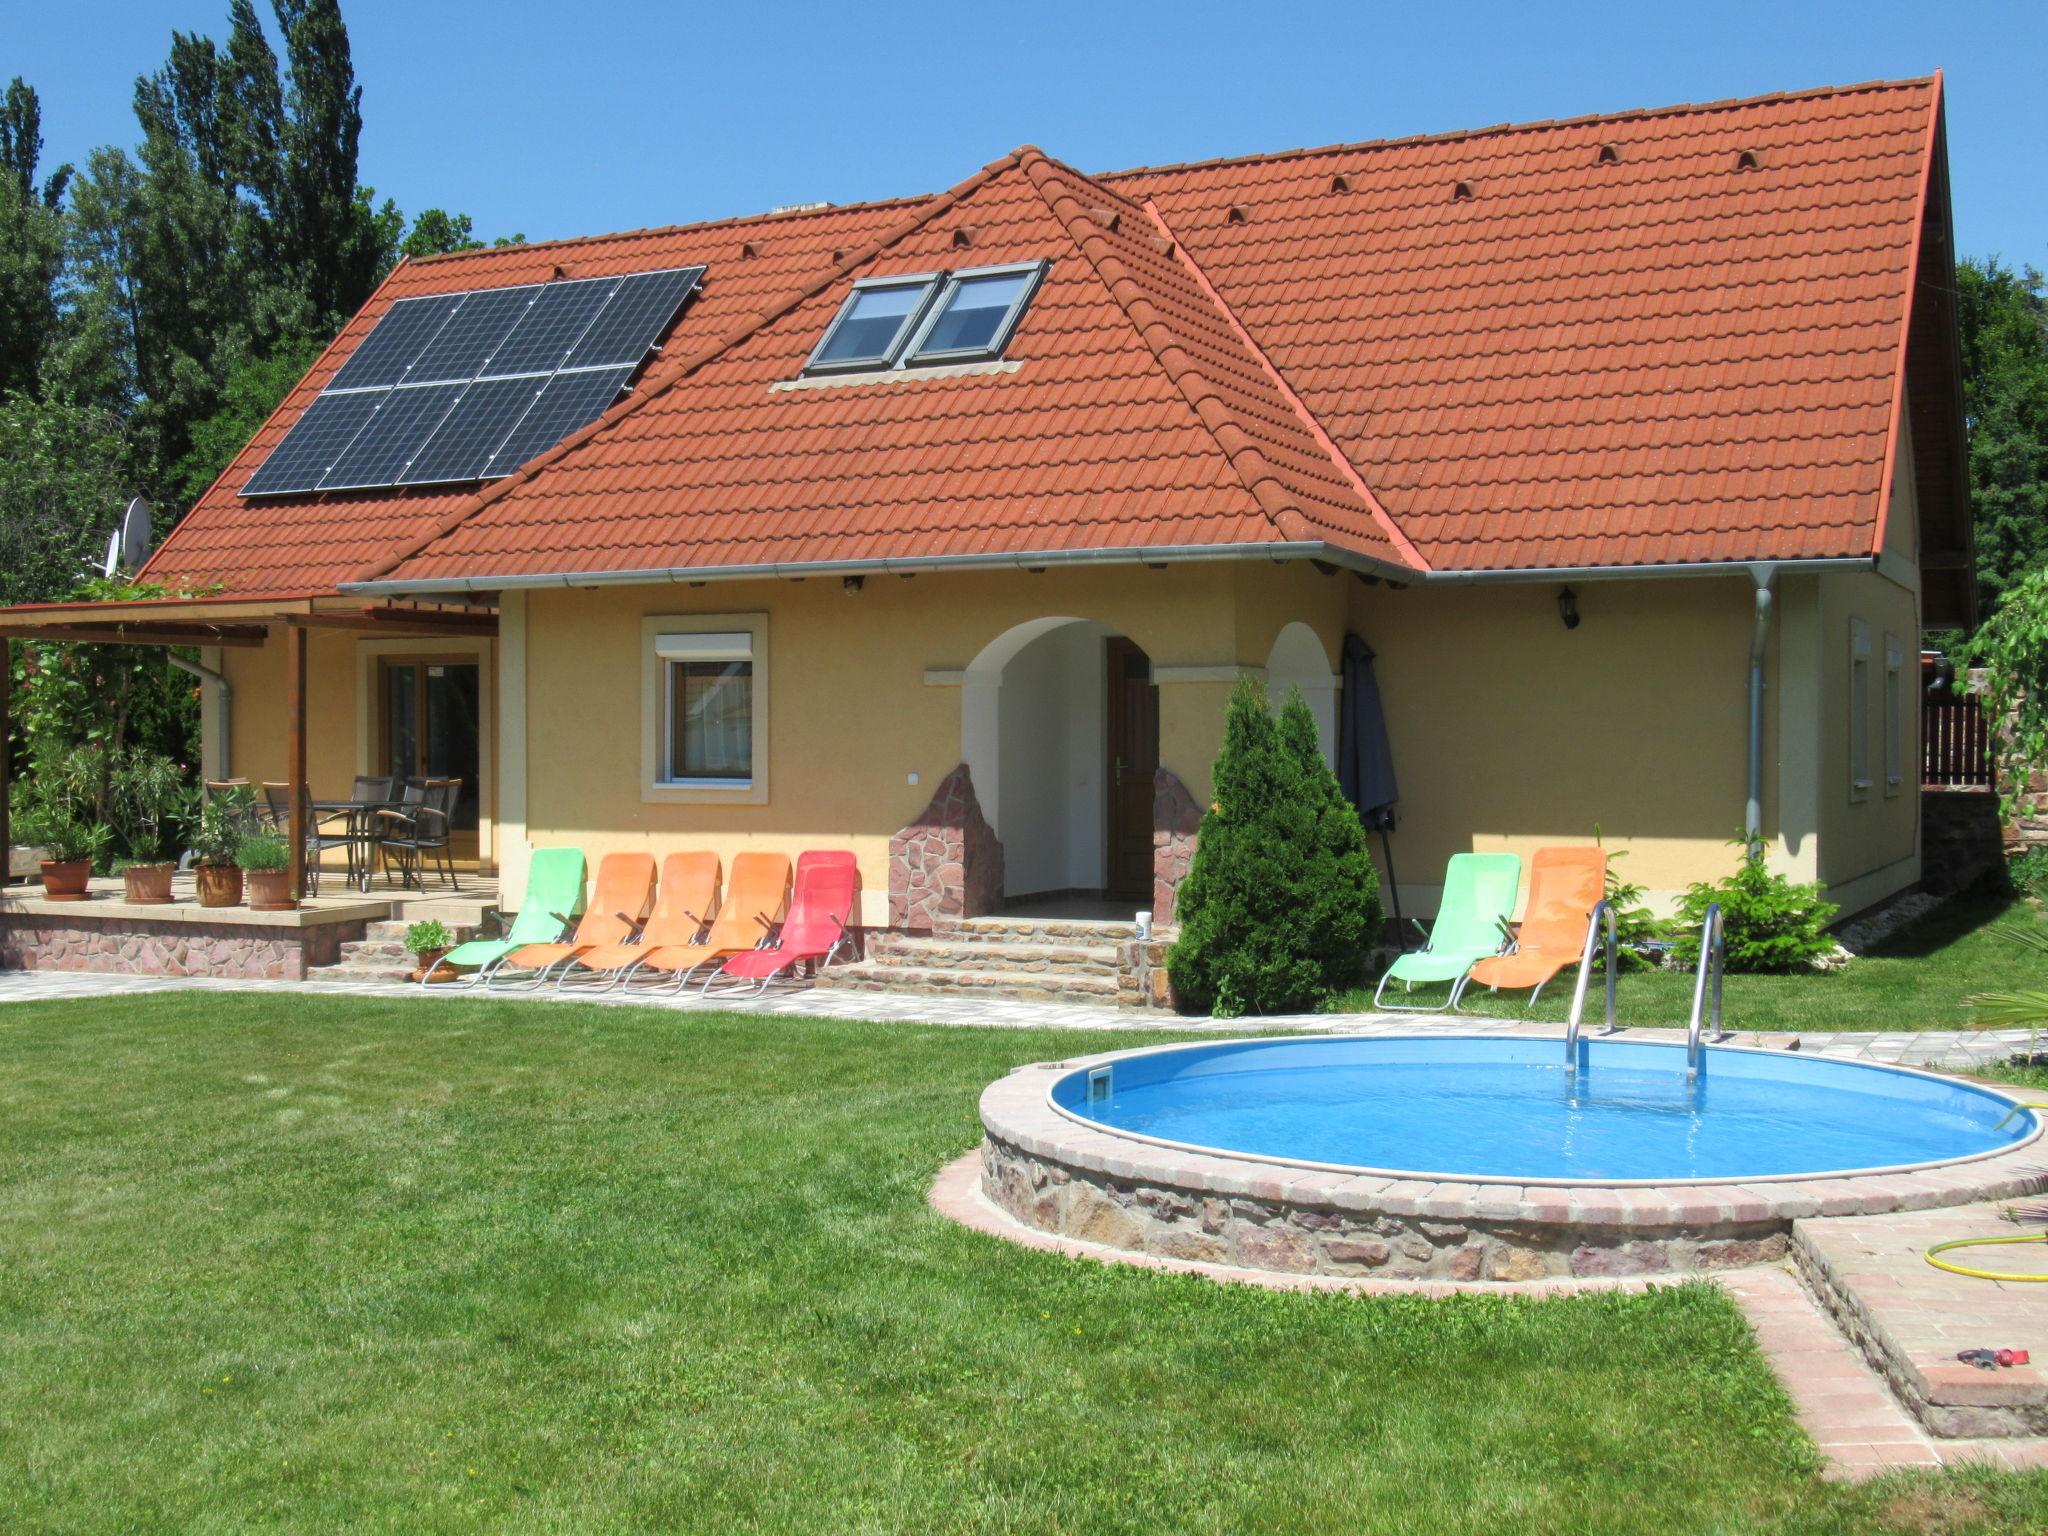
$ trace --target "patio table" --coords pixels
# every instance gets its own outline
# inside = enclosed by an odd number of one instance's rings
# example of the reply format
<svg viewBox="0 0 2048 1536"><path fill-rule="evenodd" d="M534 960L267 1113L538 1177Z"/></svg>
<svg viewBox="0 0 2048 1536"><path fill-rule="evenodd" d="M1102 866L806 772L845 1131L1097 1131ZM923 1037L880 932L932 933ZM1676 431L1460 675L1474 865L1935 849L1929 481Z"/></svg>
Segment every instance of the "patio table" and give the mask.
<svg viewBox="0 0 2048 1536"><path fill-rule="evenodd" d="M347 877L361 893L368 894L373 874L376 814L397 803L392 801L322 800L308 800L308 806L317 824L340 817L345 822L340 836L346 840L347 860Z"/></svg>

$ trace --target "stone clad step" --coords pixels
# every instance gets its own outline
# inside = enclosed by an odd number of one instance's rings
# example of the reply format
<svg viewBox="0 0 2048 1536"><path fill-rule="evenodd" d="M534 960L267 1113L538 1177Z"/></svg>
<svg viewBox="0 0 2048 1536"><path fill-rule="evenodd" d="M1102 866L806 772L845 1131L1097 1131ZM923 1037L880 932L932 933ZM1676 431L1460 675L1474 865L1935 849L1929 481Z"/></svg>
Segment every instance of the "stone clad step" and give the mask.
<svg viewBox="0 0 2048 1536"><path fill-rule="evenodd" d="M969 943L1013 944L1017 943L1100 944L1114 945L1131 941L1137 936L1135 922L991 916L961 919L940 919L932 931L932 938Z"/></svg>
<svg viewBox="0 0 2048 1536"><path fill-rule="evenodd" d="M1040 974L1054 971L1062 975L1115 977L1118 967L1117 948L1108 944L1054 943L963 942L953 938L928 938L888 934L871 941L869 957L880 965Z"/></svg>
<svg viewBox="0 0 2048 1536"><path fill-rule="evenodd" d="M1061 970L1038 973L1011 971L981 971L952 967L926 967L881 963L872 960L828 968L819 975L818 986L848 990L962 994L1016 1000L1114 1004L1119 994L1116 976L1076 975Z"/></svg>

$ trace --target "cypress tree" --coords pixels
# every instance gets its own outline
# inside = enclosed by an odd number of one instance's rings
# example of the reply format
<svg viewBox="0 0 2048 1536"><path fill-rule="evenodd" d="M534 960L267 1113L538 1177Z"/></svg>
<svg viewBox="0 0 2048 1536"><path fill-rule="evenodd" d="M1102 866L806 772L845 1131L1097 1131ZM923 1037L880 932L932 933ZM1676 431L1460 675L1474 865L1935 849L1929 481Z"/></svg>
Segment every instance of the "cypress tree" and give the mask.
<svg viewBox="0 0 2048 1536"><path fill-rule="evenodd" d="M1291 695L1276 726L1259 681L1241 679L1227 708L1224 745L1214 768L1215 800L1203 819L1194 858L1176 904L1182 932L1168 960L1170 977L1184 1004L1219 1015L1308 1011L1359 982L1380 917L1376 878L1367 854L1363 829L1319 751L1315 721L1297 692Z"/></svg>

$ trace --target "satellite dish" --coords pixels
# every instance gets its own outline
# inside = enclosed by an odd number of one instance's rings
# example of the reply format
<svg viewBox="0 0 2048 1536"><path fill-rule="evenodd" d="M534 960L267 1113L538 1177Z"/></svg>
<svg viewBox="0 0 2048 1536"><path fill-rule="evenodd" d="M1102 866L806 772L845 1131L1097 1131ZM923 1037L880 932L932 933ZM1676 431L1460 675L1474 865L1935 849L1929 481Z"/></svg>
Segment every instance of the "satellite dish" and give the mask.
<svg viewBox="0 0 2048 1536"><path fill-rule="evenodd" d="M137 497L128 502L117 527L110 535L102 572L108 579L120 574L131 576L139 571L148 558L151 545L151 508L144 499Z"/></svg>

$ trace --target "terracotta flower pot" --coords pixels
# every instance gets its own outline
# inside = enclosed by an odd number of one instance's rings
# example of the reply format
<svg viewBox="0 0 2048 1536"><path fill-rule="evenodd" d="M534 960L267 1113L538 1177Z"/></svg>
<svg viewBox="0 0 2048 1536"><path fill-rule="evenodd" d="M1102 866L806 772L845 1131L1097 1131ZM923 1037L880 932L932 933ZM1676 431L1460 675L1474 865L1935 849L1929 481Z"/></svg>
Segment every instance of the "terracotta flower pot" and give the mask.
<svg viewBox="0 0 2048 1536"><path fill-rule="evenodd" d="M40 874L46 899L54 901L79 901L89 899L88 885L92 867L89 859L58 861L45 860L40 863Z"/></svg>
<svg viewBox="0 0 2048 1536"><path fill-rule="evenodd" d="M200 865L194 870L200 906L204 908L232 907L240 905L243 897L243 872L234 865Z"/></svg>
<svg viewBox="0 0 2048 1536"><path fill-rule="evenodd" d="M410 979L416 983L423 980L449 951L446 947L416 952L415 957L415 967ZM439 981L452 981L457 973L451 970L437 979Z"/></svg>
<svg viewBox="0 0 2048 1536"><path fill-rule="evenodd" d="M291 897L290 870L242 870L251 911L293 911L299 904Z"/></svg>
<svg viewBox="0 0 2048 1536"><path fill-rule="evenodd" d="M172 881L174 866L168 863L131 866L123 871L126 902L133 904L169 904L172 900Z"/></svg>

